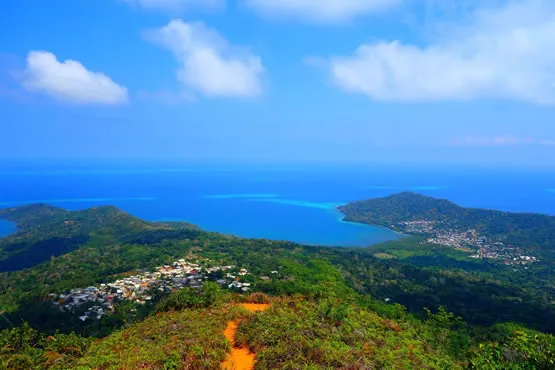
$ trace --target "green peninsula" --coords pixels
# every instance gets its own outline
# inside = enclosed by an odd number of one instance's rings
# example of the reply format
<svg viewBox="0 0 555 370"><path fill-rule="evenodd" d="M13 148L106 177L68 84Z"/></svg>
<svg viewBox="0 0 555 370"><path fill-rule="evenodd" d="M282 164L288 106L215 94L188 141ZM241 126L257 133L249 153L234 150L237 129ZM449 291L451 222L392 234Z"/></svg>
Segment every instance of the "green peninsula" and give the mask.
<svg viewBox="0 0 555 370"><path fill-rule="evenodd" d="M443 199L437 199L414 193L406 192L386 197L353 202L338 208L345 216L346 221L383 226L410 235L421 235L426 237L429 243L457 248L456 249L474 251L476 258L487 258L510 264L531 264L544 257L547 263L555 259L555 217L540 214L503 212L495 210L465 208Z"/></svg>

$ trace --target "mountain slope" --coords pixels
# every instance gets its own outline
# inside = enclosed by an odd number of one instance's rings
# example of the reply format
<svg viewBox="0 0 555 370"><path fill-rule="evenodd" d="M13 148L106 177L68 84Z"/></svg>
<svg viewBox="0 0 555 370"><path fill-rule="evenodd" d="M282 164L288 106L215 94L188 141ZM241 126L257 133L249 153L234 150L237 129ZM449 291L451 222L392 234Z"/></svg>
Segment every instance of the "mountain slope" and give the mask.
<svg viewBox="0 0 555 370"><path fill-rule="evenodd" d="M526 213L515 213L484 209L466 208L461 207L447 200L433 198L418 194L406 192L385 197L353 202L338 208L345 216L346 221L356 222L387 227L403 231L399 227L400 222L429 220L444 227L461 230L474 229L486 236L499 240L509 240L514 244L524 248L541 251L551 257L555 257L555 217L540 214Z"/></svg>
<svg viewBox="0 0 555 370"><path fill-rule="evenodd" d="M85 210L69 211L47 205L38 204L0 210L0 218L15 222L17 226L17 232L5 238L0 239L0 271L14 271L34 266L48 260L52 257L57 257L85 245L98 246L110 244L132 239L141 233L153 231L183 230L185 224L155 223L147 222L139 219L111 206L90 208Z"/></svg>

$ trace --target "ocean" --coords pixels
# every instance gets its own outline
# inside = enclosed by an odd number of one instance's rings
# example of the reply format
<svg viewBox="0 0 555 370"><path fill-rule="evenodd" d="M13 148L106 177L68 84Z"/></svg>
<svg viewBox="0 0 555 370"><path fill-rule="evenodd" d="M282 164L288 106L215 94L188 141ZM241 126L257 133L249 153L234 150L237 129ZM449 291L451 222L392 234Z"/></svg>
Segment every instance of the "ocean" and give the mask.
<svg viewBox="0 0 555 370"><path fill-rule="evenodd" d="M16 231L16 226L14 223L3 220L0 220L0 237L6 236Z"/></svg>
<svg viewBox="0 0 555 370"><path fill-rule="evenodd" d="M33 203L46 203L72 210L104 205L113 205L140 218L153 221L188 221L208 230L248 237L293 241L312 245L335 246L366 246L399 238L397 233L381 228L342 222L342 215L336 210L336 206L351 201L383 196L403 191L411 191L451 200L463 206L495 209L520 212L536 212L555 215L555 173L551 171L520 171L513 169L487 169L372 165L364 166L259 166L195 166L182 164L158 163L129 164L123 163L2 163L0 167L0 208ZM14 231L13 224L1 222L0 236Z"/></svg>

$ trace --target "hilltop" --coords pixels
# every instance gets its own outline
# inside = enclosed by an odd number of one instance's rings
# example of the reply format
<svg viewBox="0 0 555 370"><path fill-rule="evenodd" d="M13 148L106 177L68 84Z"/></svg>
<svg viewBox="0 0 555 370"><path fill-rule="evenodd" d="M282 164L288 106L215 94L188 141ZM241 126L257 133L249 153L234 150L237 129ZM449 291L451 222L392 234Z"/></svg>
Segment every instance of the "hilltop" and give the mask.
<svg viewBox="0 0 555 370"><path fill-rule="evenodd" d="M97 207L84 210L70 211L44 204L36 204L4 209L0 209L0 218L17 223L17 232L5 238L0 239L0 271L13 271L34 266L51 258L59 256L85 245L98 246L131 240L143 232L153 231L166 232L188 229L189 231L196 228L192 225L185 223L157 223L147 222L126 213L113 206Z"/></svg>

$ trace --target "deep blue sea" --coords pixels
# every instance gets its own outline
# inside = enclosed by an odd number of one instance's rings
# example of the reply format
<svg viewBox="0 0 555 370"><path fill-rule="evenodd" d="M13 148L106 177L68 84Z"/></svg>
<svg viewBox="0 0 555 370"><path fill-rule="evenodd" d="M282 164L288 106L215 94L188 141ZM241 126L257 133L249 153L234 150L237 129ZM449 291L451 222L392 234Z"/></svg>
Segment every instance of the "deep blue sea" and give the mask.
<svg viewBox="0 0 555 370"><path fill-rule="evenodd" d="M397 238L397 234L384 229L342 222L340 213L334 207L345 202L387 195L403 191L412 191L436 197L449 199L461 205L522 212L535 212L555 214L555 172L460 168L419 168L412 166L311 166L273 167L255 166L195 166L179 164L34 163L0 163L0 208L31 203L47 203L72 210L102 205L114 205L138 217L149 220L180 220L192 222L206 230L234 234L240 236L296 241L302 243L333 246L365 246ZM13 224L1 222L0 233L4 235L14 231Z"/></svg>

